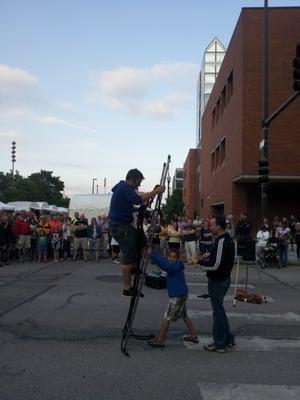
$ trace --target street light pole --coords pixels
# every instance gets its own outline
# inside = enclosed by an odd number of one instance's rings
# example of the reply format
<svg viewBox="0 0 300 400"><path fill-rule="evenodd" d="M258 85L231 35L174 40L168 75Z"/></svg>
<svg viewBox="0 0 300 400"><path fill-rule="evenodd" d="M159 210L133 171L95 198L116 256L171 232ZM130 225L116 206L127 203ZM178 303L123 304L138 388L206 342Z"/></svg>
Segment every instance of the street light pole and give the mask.
<svg viewBox="0 0 300 400"><path fill-rule="evenodd" d="M12 145L11 157L12 165L12 178L14 178L14 171L16 159L16 142L14 141L13 140Z"/></svg>
<svg viewBox="0 0 300 400"><path fill-rule="evenodd" d="M94 184L97 179L98 178L93 178L92 181L92 194L94 194Z"/></svg>
<svg viewBox="0 0 300 400"><path fill-rule="evenodd" d="M261 153L261 158L259 164L260 177L259 180L261 184L261 216L262 218L268 215L268 200L269 172L268 167L269 163L268 159L269 135L269 128L270 124L268 120L269 106L269 51L268 47L269 37L269 31L268 0L264 0L264 18L263 29L264 33L263 54L263 121L262 125L263 129L262 133L263 137Z"/></svg>
<svg viewBox="0 0 300 400"><path fill-rule="evenodd" d="M96 193L98 194L99 185L97 183L96 186Z"/></svg>
<svg viewBox="0 0 300 400"><path fill-rule="evenodd" d="M170 191L170 184L171 178L169 173L168 171L167 182L167 186L168 184L167 189L167 200L169 203Z"/></svg>

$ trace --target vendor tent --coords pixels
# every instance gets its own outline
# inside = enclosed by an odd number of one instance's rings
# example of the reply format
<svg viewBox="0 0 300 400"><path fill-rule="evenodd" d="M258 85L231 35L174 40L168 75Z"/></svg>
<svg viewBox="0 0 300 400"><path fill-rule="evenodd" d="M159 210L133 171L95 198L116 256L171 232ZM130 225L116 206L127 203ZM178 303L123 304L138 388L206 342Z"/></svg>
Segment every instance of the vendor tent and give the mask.
<svg viewBox="0 0 300 400"><path fill-rule="evenodd" d="M10 202L6 204L12 206L13 206L16 212L17 211L30 211L30 209L39 209L39 206L37 202L23 201L16 201L14 202Z"/></svg>
<svg viewBox="0 0 300 400"><path fill-rule="evenodd" d="M72 219L75 212L83 213L89 221L92 217L96 217L100 215L108 215L109 211L110 204L112 193L106 194L81 194L75 195L70 199L69 214Z"/></svg>
<svg viewBox="0 0 300 400"><path fill-rule="evenodd" d="M0 202L0 210L3 211L14 211L15 209L15 207L11 205Z"/></svg>

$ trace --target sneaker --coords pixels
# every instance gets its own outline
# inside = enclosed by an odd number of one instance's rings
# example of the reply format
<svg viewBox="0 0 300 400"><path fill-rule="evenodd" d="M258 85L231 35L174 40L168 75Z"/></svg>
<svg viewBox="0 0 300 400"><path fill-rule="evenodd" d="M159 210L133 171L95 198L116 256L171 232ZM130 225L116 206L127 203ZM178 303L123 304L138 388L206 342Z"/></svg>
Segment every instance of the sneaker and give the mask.
<svg viewBox="0 0 300 400"><path fill-rule="evenodd" d="M227 352L226 347L222 347L218 346L213 343L206 345L203 346L204 351L205 350L211 352L216 352L222 354Z"/></svg>
<svg viewBox="0 0 300 400"><path fill-rule="evenodd" d="M116 264L120 264L120 261L117 259L116 259L112 261Z"/></svg>
<svg viewBox="0 0 300 400"><path fill-rule="evenodd" d="M128 289L124 289L123 292L123 296L131 296L129 297L137 296L138 292L134 287L132 287ZM144 294L142 293L140 293L140 297L144 297Z"/></svg>
<svg viewBox="0 0 300 400"><path fill-rule="evenodd" d="M199 343L198 337L197 336L185 335L184 334L183 339L186 342L195 343L195 344Z"/></svg>

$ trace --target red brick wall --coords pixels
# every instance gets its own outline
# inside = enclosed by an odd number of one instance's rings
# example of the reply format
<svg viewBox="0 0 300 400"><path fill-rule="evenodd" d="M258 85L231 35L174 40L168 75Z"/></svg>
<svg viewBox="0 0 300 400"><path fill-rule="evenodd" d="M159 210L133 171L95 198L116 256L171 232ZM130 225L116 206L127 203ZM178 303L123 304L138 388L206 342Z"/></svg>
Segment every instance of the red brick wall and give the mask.
<svg viewBox="0 0 300 400"><path fill-rule="evenodd" d="M184 164L183 172L184 176L183 185L183 199L186 209L185 213L189 218L193 218L196 211L196 155L197 149L190 149Z"/></svg>

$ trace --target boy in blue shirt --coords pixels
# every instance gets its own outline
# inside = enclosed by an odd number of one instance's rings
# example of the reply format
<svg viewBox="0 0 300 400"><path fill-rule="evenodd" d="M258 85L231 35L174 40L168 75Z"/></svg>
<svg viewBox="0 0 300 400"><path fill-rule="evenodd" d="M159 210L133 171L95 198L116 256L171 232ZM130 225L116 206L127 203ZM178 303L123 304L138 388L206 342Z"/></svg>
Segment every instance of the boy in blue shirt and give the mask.
<svg viewBox="0 0 300 400"><path fill-rule="evenodd" d="M184 264L179 259L179 253L177 249L171 249L168 254L168 259L164 258L153 252L152 257L153 262L159 266L163 271L167 272L167 288L170 299L165 313L160 332L158 337L154 337L147 342L150 346L163 348L166 334L168 330L171 321L176 321L182 318L188 330L189 334L183 337L184 341L195 343L198 343L198 338L192 323L187 314L186 303L188 296L188 289L185 278L184 271ZM148 251L150 255L153 250L150 249Z"/></svg>

